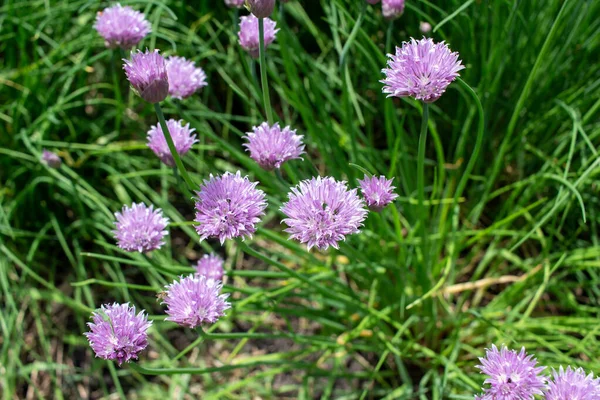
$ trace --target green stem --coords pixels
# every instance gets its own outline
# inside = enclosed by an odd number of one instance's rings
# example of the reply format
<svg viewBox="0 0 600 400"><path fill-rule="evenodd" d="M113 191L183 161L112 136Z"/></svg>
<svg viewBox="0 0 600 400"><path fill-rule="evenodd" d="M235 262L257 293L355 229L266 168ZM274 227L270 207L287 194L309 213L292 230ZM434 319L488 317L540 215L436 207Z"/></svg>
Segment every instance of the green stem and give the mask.
<svg viewBox="0 0 600 400"><path fill-rule="evenodd" d="M342 69L345 63L346 58L347 54L359 31L365 16L367 3L363 1L362 7L358 18L355 23L353 28L345 44L344 45L340 54L339 63L340 69Z"/></svg>
<svg viewBox="0 0 600 400"><path fill-rule="evenodd" d="M249 66L252 79L252 83L256 86L258 84L259 80L256 74L256 63L254 59L252 58L249 63Z"/></svg>
<svg viewBox="0 0 600 400"><path fill-rule="evenodd" d="M272 112L269 92L267 75L266 66L265 47L264 40L264 19L259 17L259 57L261 77L262 90L263 94L263 99L265 111L269 125L272 125L274 121Z"/></svg>
<svg viewBox="0 0 600 400"><path fill-rule="evenodd" d="M283 3L279 3L278 7L279 13L278 22L285 23L285 8Z"/></svg>
<svg viewBox="0 0 600 400"><path fill-rule="evenodd" d="M418 270L419 281L424 291L428 286L428 248L427 211L425 205L425 193L424 170L425 155L427 136L427 131L429 115L429 106L427 103L423 103L423 111L422 122L418 145L417 172L418 209L418 212L420 224L420 229L422 233L422 247L423 265Z"/></svg>
<svg viewBox="0 0 600 400"><path fill-rule="evenodd" d="M173 173L176 179L177 185L180 186L181 184L181 180L180 176L178 172L177 166L174 166L173 169Z"/></svg>
<svg viewBox="0 0 600 400"><path fill-rule="evenodd" d="M386 32L386 41L385 48L386 54L391 52L391 47L394 24L394 19L391 19L389 23L388 28Z"/></svg>
<svg viewBox="0 0 600 400"><path fill-rule="evenodd" d="M124 107L123 106L123 101L120 86L119 80L116 68L116 66L119 61L117 52L120 50L116 49L113 49L112 52L111 73L113 82L113 86L115 95L115 100L117 103L117 112L115 118L115 129L117 133L120 133L120 129L122 116Z"/></svg>
<svg viewBox="0 0 600 400"><path fill-rule="evenodd" d="M350 77L349 68L346 64L344 68L343 74L345 78L345 84L343 84L342 100L344 105L345 118L344 119L345 130L350 134L351 160L352 163L357 163L358 152L356 135L354 127L354 122L355 118L352 112L352 102L351 95L352 83ZM351 169L350 178L352 180L355 172Z"/></svg>
<svg viewBox="0 0 600 400"><path fill-rule="evenodd" d="M454 196L454 206L458 203L458 199L462 194L470 177L470 175L477 161L483 141L485 123L483 107L479 98L475 91L465 82L461 78L457 78L458 83L466 89L475 101L478 112L478 128L476 142L472 154L460 180Z"/></svg>
<svg viewBox="0 0 600 400"><path fill-rule="evenodd" d="M280 168L275 168L274 172L279 182L280 183L281 183L283 188L286 189L290 186L283 177L282 173Z"/></svg>
<svg viewBox="0 0 600 400"><path fill-rule="evenodd" d="M189 176L183 164L179 155L176 150L173 140L167 126L164 115L161 108L159 103L154 103L154 107L162 130L168 145L169 149L174 160L177 168L180 172L181 176L186 183L190 191L193 191L196 186Z"/></svg>

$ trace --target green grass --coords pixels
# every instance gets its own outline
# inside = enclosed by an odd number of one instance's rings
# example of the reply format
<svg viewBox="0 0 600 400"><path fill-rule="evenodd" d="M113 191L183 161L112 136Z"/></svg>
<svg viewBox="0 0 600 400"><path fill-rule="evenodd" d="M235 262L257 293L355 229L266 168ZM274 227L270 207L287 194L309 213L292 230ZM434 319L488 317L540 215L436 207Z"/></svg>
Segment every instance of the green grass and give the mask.
<svg viewBox="0 0 600 400"><path fill-rule="evenodd" d="M476 370L477 359L491 343L528 348L545 366L573 365L597 372L600 265L598 189L600 133L599 2L567 0L408 2L405 14L392 25L383 20L377 6L363 8L362 1L291 1L274 15L281 30L265 56L275 117L304 134L308 153L303 161L290 161L282 171L288 186L317 174L348 180L353 187L364 170L393 177L401 198L381 213L370 215L361 234L351 236L338 250L308 252L281 231L279 206L286 200L287 186L260 168L243 151L241 135L264 119L259 67L237 45L235 12L216 1L126 1L147 14L154 30L141 45L194 59L207 72L209 86L190 100L163 102L166 117L182 118L196 128L200 141L182 161L196 183L212 174L241 169L268 194L269 210L252 242L199 242L192 224L193 204L182 192L174 175L145 146L146 131L157 122L154 111L129 89L120 65L125 53L106 49L92 26L96 12L106 5L87 0L6 1L0 7L0 291L0 391L4 399L25 398L186 398L467 399L478 393L484 378ZM411 36L420 37L419 21L430 21L435 31L432 36L459 52L466 68L441 99L429 107L423 210L418 201L417 155L422 106L410 99L386 99L381 92L385 54ZM228 273L224 291L232 294L232 310L203 337L166 321L156 294L176 276L190 272L192 263L211 248L225 257ZM148 311L154 321L148 349L137 364L122 367L94 358L83 335L92 309L113 301L130 302ZM171 219L170 244L146 257L119 250L112 239L113 213L132 201L155 204ZM65 161L59 170L49 169L38 162L43 147L57 152ZM483 132L482 150L473 158L478 132Z"/></svg>

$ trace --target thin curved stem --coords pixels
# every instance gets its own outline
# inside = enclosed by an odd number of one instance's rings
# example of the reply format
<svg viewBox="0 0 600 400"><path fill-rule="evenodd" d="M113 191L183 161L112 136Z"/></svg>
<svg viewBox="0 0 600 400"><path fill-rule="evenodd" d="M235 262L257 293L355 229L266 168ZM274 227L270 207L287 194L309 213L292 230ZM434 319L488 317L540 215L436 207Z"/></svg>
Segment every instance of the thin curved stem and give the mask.
<svg viewBox="0 0 600 400"><path fill-rule="evenodd" d="M344 66L347 54L359 31L365 16L366 10L366 2L363 2L361 10L358 18L355 23L353 28L347 40L344 45L340 54L339 64L341 70Z"/></svg>
<svg viewBox="0 0 600 400"><path fill-rule="evenodd" d="M261 79L262 88L263 96L263 101L266 115L269 125L272 125L274 121L273 116L271 105L268 85L268 81L266 67L265 47L264 38L264 19L260 17L258 21L259 27L259 56Z"/></svg>
<svg viewBox="0 0 600 400"><path fill-rule="evenodd" d="M275 168L274 172L277 179L284 189L286 189L290 186L283 177L282 173L280 168Z"/></svg>
<svg viewBox="0 0 600 400"><path fill-rule="evenodd" d="M193 191L196 186L188 174L175 147L173 140L167 126L164 115L161 108L159 103L155 103L154 106L160 125L168 145L169 149L174 160L177 168L180 172L181 176L186 183L190 191Z"/></svg>
<svg viewBox="0 0 600 400"><path fill-rule="evenodd" d="M459 198L462 194L477 160L482 146L485 126L484 111L480 100L475 91L465 82L460 77L456 80L468 91L475 101L477 107L479 120L478 123L478 128L476 140L474 148L468 163L463 173L463 175L457 187L454 197L454 204L456 205Z"/></svg>
<svg viewBox="0 0 600 400"><path fill-rule="evenodd" d="M123 100L121 92L119 78L117 73L116 66L119 62L117 53L119 49L113 49L111 59L112 57L111 66L111 73L113 81L113 85L115 96L115 100L118 104L117 108L117 112L115 116L115 129L118 134L120 131L121 121L124 107L123 106Z"/></svg>
<svg viewBox="0 0 600 400"><path fill-rule="evenodd" d="M388 25L388 27L386 31L386 41L385 48L386 54L390 53L391 51L391 47L394 24L395 19L391 19Z"/></svg>
<svg viewBox="0 0 600 400"><path fill-rule="evenodd" d="M422 237L421 244L422 263L417 269L417 280L423 293L427 293L430 288L431 284L429 276L430 268L429 258L428 221L429 211L425 203L425 180L424 175L425 155L428 129L429 109L429 105L423 101L423 110L422 121L418 145L417 170L418 213L419 225L419 229ZM432 319L434 314L434 305L430 300L426 300L424 304L425 313Z"/></svg>
<svg viewBox="0 0 600 400"><path fill-rule="evenodd" d="M427 127L429 116L429 106L427 103L423 103L423 110L422 121L418 145L417 172L417 184L419 208L419 213L422 218L425 211L424 197L424 166L427 135Z"/></svg>
<svg viewBox="0 0 600 400"><path fill-rule="evenodd" d="M417 173L418 210L420 229L422 233L422 248L424 264L423 265L418 272L419 279L421 286L426 287L428 279L427 276L428 263L427 238L427 212L425 204L425 193L424 170L426 144L427 140L429 112L429 106L427 103L423 103L423 109L422 122L418 144Z"/></svg>

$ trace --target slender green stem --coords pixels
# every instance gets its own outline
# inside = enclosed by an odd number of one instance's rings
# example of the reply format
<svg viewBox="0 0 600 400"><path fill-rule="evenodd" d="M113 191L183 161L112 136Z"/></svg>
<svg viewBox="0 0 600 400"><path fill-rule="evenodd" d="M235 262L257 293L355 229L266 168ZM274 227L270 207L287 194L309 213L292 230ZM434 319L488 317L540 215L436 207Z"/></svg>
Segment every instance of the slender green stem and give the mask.
<svg viewBox="0 0 600 400"><path fill-rule="evenodd" d="M118 134L120 129L123 111L123 100L118 76L116 67L119 62L118 49L113 49L112 52L111 72L115 97L115 101L117 102L117 112L115 116L115 129Z"/></svg>
<svg viewBox="0 0 600 400"><path fill-rule="evenodd" d="M427 274L428 268L428 238L427 221L428 213L425 204L425 193L424 170L425 154L427 138L429 113L429 106L427 103L423 103L423 109L422 122L418 145L417 172L418 211L420 225L420 229L422 233L422 247L423 265L418 270L419 282L424 290L428 285L428 278Z"/></svg>
<svg viewBox="0 0 600 400"><path fill-rule="evenodd" d="M125 400L126 398L125 394L122 387L115 367L114 362L112 362L108 361L107 364L109 371L114 383L120 398L120 399Z"/></svg>
<svg viewBox="0 0 600 400"><path fill-rule="evenodd" d="M285 23L285 8L283 2L280 2L278 5L279 16L278 21L280 23Z"/></svg>
<svg viewBox="0 0 600 400"><path fill-rule="evenodd" d="M172 156L175 162L176 166L187 185L189 190L192 191L196 188L196 186L189 176L183 164L179 155L176 150L173 140L166 124L165 118L159 103L155 103L154 106L161 128L163 132Z"/></svg>
<svg viewBox="0 0 600 400"><path fill-rule="evenodd" d="M200 324L196 329L197 333L198 331L199 336L205 339L207 338L207 334L204 330Z"/></svg>
<svg viewBox="0 0 600 400"><path fill-rule="evenodd" d="M386 32L386 41L385 48L386 54L391 52L391 47L394 24L394 19L391 19L389 23L388 28Z"/></svg>
<svg viewBox="0 0 600 400"><path fill-rule="evenodd" d="M269 125L272 125L274 122L270 99L267 74L266 67L265 46L264 41L264 19L259 17L259 55L261 78L263 97L265 112Z"/></svg>
<svg viewBox="0 0 600 400"><path fill-rule="evenodd" d="M252 83L256 86L259 82L259 80L256 74L256 63L254 59L252 58L249 63L249 67L252 79Z"/></svg>
<svg viewBox="0 0 600 400"><path fill-rule="evenodd" d="M282 173L280 168L275 168L274 173L278 180L281 184L283 188L287 188L290 186L283 177Z"/></svg>
<svg viewBox="0 0 600 400"><path fill-rule="evenodd" d="M173 169L173 173L176 179L178 187L179 186L181 185L181 180L180 176L178 172L177 166L174 166Z"/></svg>
<svg viewBox="0 0 600 400"><path fill-rule="evenodd" d="M470 177L470 175L477 161L483 141L485 122L483 107L479 98L475 91L465 82L460 77L457 80L461 86L465 88L474 99L477 107L479 120L476 141L472 154L460 180L454 197L454 205L456 205Z"/></svg>
<svg viewBox="0 0 600 400"><path fill-rule="evenodd" d="M344 107L345 116L344 121L345 130L350 134L351 160L352 163L358 163L358 154L357 141L354 123L355 117L352 111L352 100L351 96L352 84L349 71L347 64L344 68L343 74L345 78L345 84L343 85L342 100ZM354 175L354 171L350 169L350 179L352 180Z"/></svg>
<svg viewBox="0 0 600 400"><path fill-rule="evenodd" d="M234 8L232 15L232 23L235 29L234 31L237 32L239 29L239 10L236 6L236 8Z"/></svg>
<svg viewBox="0 0 600 400"><path fill-rule="evenodd" d="M343 69L348 51L349 51L359 31L365 16L366 10L366 2L362 2L362 7L358 18L355 23L353 28L347 40L344 45L340 54L339 63L340 69Z"/></svg>

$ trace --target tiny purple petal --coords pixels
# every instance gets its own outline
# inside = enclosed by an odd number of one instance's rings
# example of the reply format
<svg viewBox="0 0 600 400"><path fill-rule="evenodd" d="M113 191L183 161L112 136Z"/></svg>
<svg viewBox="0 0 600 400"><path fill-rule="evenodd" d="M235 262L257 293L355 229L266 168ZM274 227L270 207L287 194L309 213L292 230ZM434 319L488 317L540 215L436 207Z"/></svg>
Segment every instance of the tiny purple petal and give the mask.
<svg viewBox="0 0 600 400"><path fill-rule="evenodd" d="M144 14L134 10L128 6L122 7L119 3L98 13L94 27L105 40L105 45L110 48L114 48L119 47L128 50L137 45L151 30L151 25L145 18Z"/></svg>
<svg viewBox="0 0 600 400"><path fill-rule="evenodd" d="M256 188L257 183L249 181L248 177L242 177L239 171L235 174L227 172L220 176L215 177L211 174L209 180L205 180L197 194L198 198L195 204L196 212L195 221L199 224L195 227L202 241L210 237L218 237L222 245L226 239L251 237L267 205L264 192Z"/></svg>
<svg viewBox="0 0 600 400"><path fill-rule="evenodd" d="M128 362L133 359L137 359L139 353L147 347L147 331L152 323L148 320L143 310L136 315L135 307L130 307L128 303L124 304L119 304L115 303L111 305L102 305L100 309L92 313L92 322L87 323L91 331L84 333L88 340L92 349L97 357L109 360L116 360L120 366L123 362Z"/></svg>
<svg viewBox="0 0 600 400"><path fill-rule="evenodd" d="M383 93L387 93L388 97L392 96L401 97L411 97L429 103L436 101L445 91L449 84L459 76L458 71L464 69L457 52L451 52L445 43L434 43L431 38L424 38L418 41L411 37L411 42L404 42L402 48L396 47L396 55L388 54L388 68L381 71L387 76L380 82L384 83Z"/></svg>
<svg viewBox="0 0 600 400"><path fill-rule="evenodd" d="M382 13L385 19L392 19L400 17L403 14L405 5L405 0L382 0Z"/></svg>
<svg viewBox="0 0 600 400"><path fill-rule="evenodd" d="M240 45L254 58L259 58L259 36L258 19L253 15L241 16L238 36ZM268 18L264 18L264 39L265 49L273 42L279 29L275 29L277 24L272 20Z"/></svg>
<svg viewBox="0 0 600 400"><path fill-rule="evenodd" d="M277 122L271 128L265 121L261 125L253 127L253 132L249 132L243 138L249 140L244 145L250 153L251 158L257 162L261 167L267 170L272 170L275 168L280 168L283 163L289 160L302 158L299 156L304 153L304 146L302 142L303 135L295 135L296 131L287 126L282 130Z"/></svg>
<svg viewBox="0 0 600 400"><path fill-rule="evenodd" d="M365 175L363 180L358 181L360 185L362 193L365 199L367 206L372 210L378 212L380 211L399 196L392 191L396 188L392 184L393 179L386 180L385 176L374 177L369 177Z"/></svg>
<svg viewBox="0 0 600 400"><path fill-rule="evenodd" d="M147 49L144 54L139 50L136 52L131 52L131 60L123 60L125 63L123 67L125 71L127 78L132 86L143 99L151 103L157 103L163 100L167 97L169 90L169 85L165 59L160 55L158 49L151 52Z"/></svg>
<svg viewBox="0 0 600 400"><path fill-rule="evenodd" d="M518 353L514 350L510 350L503 345L500 350L493 344L491 349L487 349L485 358L479 358L481 365L476 367L489 377L483 382L490 385L489 389L485 387L482 399L497 399L508 400L512 399L529 400L533 400L535 395L541 395L545 385L545 378L539 375L545 367L536 367L537 362L532 355L527 355L524 348Z"/></svg>
<svg viewBox="0 0 600 400"><path fill-rule="evenodd" d="M223 259L215 254L205 254L197 263L195 268L197 274L205 277L208 279L218 280L221 281L223 277L224 273L223 264Z"/></svg>
<svg viewBox="0 0 600 400"><path fill-rule="evenodd" d="M182 120L177 121L173 119L166 121L167 127L172 138L177 152L181 156L185 155L191 148L193 144L197 142L196 135L192 133L196 130L189 127L189 123L184 126ZM160 124L155 125L157 126L152 126L147 135L148 143L148 147L160 158L162 162L171 167L176 166Z"/></svg>
<svg viewBox="0 0 600 400"><path fill-rule="evenodd" d="M598 379L595 379L592 373L586 374L582 368L572 369L569 365L565 371L561 365L558 371L553 370L552 374L552 378L547 385L545 397L546 400L600 400L600 383Z"/></svg>
<svg viewBox="0 0 600 400"><path fill-rule="evenodd" d="M154 210L152 205L149 207L141 203L139 204L133 203L131 207L123 206L122 212L115 212L116 221L115 224L117 229L112 232L117 240L118 247L131 252L137 251L143 253L158 249L165 243L163 239L169 232L166 230L169 220L164 217L161 209Z"/></svg>
<svg viewBox="0 0 600 400"><path fill-rule="evenodd" d="M207 86L206 75L203 69L195 66L195 62L187 60L183 57L171 56L166 59L166 67L169 85L169 95L174 98L179 99L183 99L191 96L202 88Z"/></svg>
<svg viewBox="0 0 600 400"><path fill-rule="evenodd" d="M58 168L61 166L62 162L59 156L56 154L45 149L43 149L41 159L41 161L51 168Z"/></svg>
<svg viewBox="0 0 600 400"><path fill-rule="evenodd" d="M230 308L230 303L226 301L229 295L227 294L220 294L222 287L221 282L198 275L191 275L187 277L181 277L179 281L175 281L170 285L166 286L165 291L166 292L163 304L167 304L166 314L170 315L165 319L174 322L184 327L195 328L206 323L214 323L223 315L225 310Z"/></svg>
<svg viewBox="0 0 600 400"><path fill-rule="evenodd" d="M339 182L330 177L319 177L300 182L288 195L289 200L280 209L287 217L282 222L288 225L286 232L290 233L290 238L306 243L309 249L315 246L320 249L324 250L331 246L337 249L339 240L345 240L346 235L357 233L367 214L363 201L358 197L356 189L348 190L346 182Z"/></svg>

